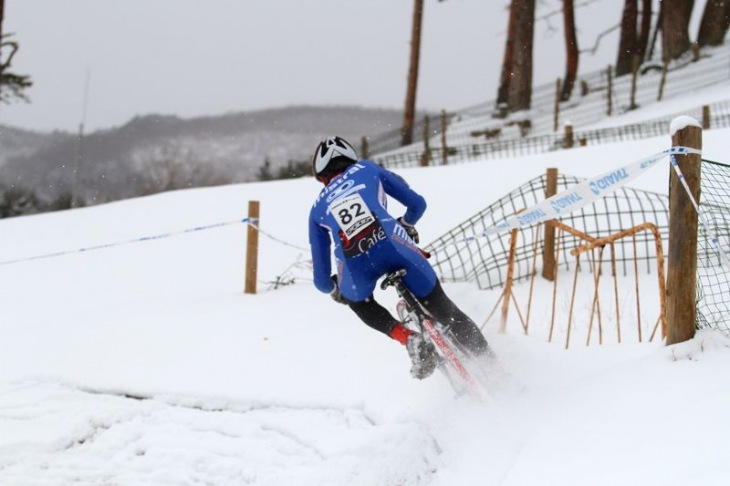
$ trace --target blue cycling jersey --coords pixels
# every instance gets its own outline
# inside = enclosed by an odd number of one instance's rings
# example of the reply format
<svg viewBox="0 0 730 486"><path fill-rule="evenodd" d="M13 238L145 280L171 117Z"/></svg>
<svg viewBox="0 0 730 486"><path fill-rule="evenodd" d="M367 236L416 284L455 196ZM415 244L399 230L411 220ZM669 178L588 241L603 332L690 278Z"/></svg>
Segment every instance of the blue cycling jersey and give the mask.
<svg viewBox="0 0 730 486"><path fill-rule="evenodd" d="M426 208L425 199L410 188L402 178L370 161L364 160L351 165L346 171L332 179L320 193L311 210L309 221L309 236L313 261L314 283L321 292L329 293L335 288L331 278L331 246L333 242L340 291L345 298L355 302L362 301L372 295L378 278L390 271L402 268L408 270L403 283L419 298L428 295L434 287L437 279L435 273L404 229L387 210L387 195L392 196L407 208L404 218L409 224L415 224L422 216Z"/></svg>

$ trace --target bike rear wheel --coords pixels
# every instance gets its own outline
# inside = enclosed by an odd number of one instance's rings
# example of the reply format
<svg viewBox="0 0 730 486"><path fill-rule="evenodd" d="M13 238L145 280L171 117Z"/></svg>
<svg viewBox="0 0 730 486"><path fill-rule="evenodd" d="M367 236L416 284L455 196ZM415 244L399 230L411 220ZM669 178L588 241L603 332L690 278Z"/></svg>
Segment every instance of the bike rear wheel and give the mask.
<svg viewBox="0 0 730 486"><path fill-rule="evenodd" d="M400 300L396 307L400 319L409 329L423 334L434 346L438 355L438 368L447 379L454 390L459 394L466 393L482 401L486 401L486 394L474 372L467 363L473 360L472 354L461 345L450 330L427 315L420 315L404 301Z"/></svg>

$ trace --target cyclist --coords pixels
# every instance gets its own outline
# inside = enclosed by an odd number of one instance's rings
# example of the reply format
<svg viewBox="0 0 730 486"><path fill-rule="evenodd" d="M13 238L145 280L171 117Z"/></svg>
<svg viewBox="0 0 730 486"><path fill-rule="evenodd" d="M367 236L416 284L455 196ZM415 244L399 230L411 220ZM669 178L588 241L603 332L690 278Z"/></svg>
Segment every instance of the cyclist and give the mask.
<svg viewBox="0 0 730 486"><path fill-rule="evenodd" d="M399 176L368 160L358 160L355 149L341 137L332 136L319 143L312 159L313 175L324 185L311 210L309 220L309 237L313 262L314 283L318 290L329 295L337 302L348 305L363 322L406 346L412 362L411 375L419 379L429 376L438 364L434 346L420 334L405 327L374 299L373 292L379 278L393 270L405 269L404 284L435 319L451 328L456 339L473 354L480 355L488 352L488 344L478 327L444 292L435 272L418 248L419 236L415 226L426 209L426 201ZM406 213L397 219L387 212L387 194L406 206ZM333 242L337 274L332 276L331 249Z"/></svg>

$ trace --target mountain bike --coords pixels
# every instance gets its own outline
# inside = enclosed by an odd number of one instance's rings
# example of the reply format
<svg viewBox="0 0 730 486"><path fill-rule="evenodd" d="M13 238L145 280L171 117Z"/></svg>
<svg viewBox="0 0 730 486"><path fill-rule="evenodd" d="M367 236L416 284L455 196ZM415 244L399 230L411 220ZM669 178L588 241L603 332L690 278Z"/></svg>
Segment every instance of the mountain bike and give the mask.
<svg viewBox="0 0 730 486"><path fill-rule="evenodd" d="M400 299L396 305L396 311L402 323L412 331L420 333L429 340L436 348L438 363L437 367L446 377L456 392L460 394L465 392L482 401L488 401L488 396L484 385L481 380L483 371L479 363L479 359L462 346L451 331L449 327L435 320L406 287L402 280L406 272L404 268L387 274L379 286L385 291L388 287L394 287Z"/></svg>

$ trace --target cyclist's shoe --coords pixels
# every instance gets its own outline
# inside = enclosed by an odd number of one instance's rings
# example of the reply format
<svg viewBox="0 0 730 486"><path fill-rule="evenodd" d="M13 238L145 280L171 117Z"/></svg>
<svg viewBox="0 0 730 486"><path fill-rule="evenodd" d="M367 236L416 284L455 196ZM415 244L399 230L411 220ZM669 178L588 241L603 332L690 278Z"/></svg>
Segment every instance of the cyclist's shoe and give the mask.
<svg viewBox="0 0 730 486"><path fill-rule="evenodd" d="M438 356L435 348L433 344L425 340L421 334L417 333L413 333L407 338L406 347L412 362L411 375L417 379L423 379L431 375L434 371L438 364Z"/></svg>

